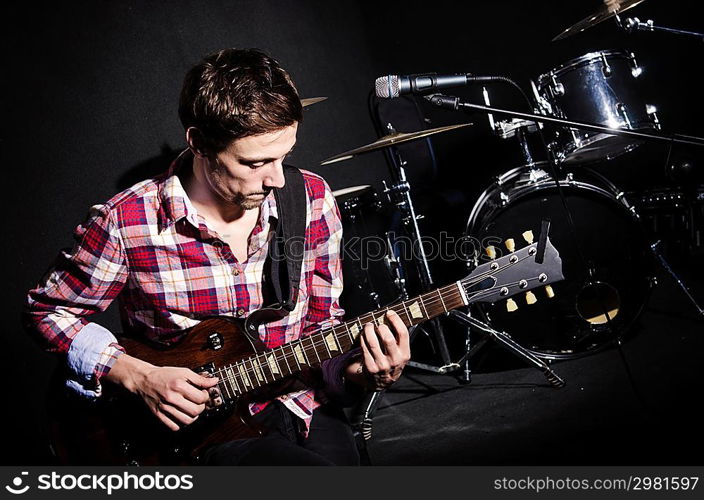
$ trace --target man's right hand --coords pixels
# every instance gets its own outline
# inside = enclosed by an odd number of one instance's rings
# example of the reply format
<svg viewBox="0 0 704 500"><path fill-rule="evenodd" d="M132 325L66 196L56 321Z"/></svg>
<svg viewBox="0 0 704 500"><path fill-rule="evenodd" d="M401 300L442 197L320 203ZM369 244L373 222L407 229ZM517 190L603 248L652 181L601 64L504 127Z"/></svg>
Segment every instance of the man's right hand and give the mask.
<svg viewBox="0 0 704 500"><path fill-rule="evenodd" d="M215 377L206 377L198 374L187 368L175 367L159 367L125 354L121 354L117 359L105 378L123 386L132 392L141 396L154 415L172 430L177 431L183 426L193 423L205 408L209 398L207 389L215 386L219 380Z"/></svg>

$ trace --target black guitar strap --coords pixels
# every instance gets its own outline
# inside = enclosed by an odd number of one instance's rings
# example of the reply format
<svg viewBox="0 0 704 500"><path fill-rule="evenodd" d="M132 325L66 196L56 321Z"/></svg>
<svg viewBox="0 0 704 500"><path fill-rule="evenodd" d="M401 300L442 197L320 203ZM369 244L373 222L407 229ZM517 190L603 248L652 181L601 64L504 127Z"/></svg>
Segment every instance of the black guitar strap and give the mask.
<svg viewBox="0 0 704 500"><path fill-rule="evenodd" d="M281 189L276 189L274 192L278 214L278 222L274 237L271 241L269 250L270 262L270 270L269 275L276 300L279 306L288 313L294 309L297 301L305 242L306 212L306 193L303 177L300 170L291 166L284 166L285 186Z"/></svg>
<svg viewBox="0 0 704 500"><path fill-rule="evenodd" d="M245 320L245 331L252 341L256 350L262 349L262 345L256 335L260 324L278 320L289 314L296 306L300 284L302 262L305 246L306 209L307 199L303 177L300 169L284 165L285 186L274 191L278 216L274 234L269 244L269 254L264 267L264 278L267 282L266 290L273 292L275 303L252 312Z"/></svg>

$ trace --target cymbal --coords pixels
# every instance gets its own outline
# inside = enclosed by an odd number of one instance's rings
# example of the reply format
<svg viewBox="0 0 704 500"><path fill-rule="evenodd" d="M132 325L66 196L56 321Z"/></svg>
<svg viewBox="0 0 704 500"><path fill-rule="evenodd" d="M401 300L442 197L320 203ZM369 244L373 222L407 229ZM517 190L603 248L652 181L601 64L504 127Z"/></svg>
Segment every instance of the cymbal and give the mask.
<svg viewBox="0 0 704 500"><path fill-rule="evenodd" d="M560 40L577 33L579 33L633 7L643 2L645 0L603 0L604 5L593 14L583 19L572 26L566 29L561 33L552 39L552 41Z"/></svg>
<svg viewBox="0 0 704 500"><path fill-rule="evenodd" d="M304 108L308 106L312 105L325 100L328 98L326 97L316 97L312 98L307 98L301 99L301 103Z"/></svg>
<svg viewBox="0 0 704 500"><path fill-rule="evenodd" d="M370 185L360 185L356 186L353 186L332 191L333 196L337 198L338 197L353 193L357 193L358 192L363 191L371 187Z"/></svg>
<svg viewBox="0 0 704 500"><path fill-rule="evenodd" d="M408 133L393 133L382 137L376 141L366 145L331 157L321 162L321 166L349 159L361 154L374 151L404 143L447 131L473 125L472 123L463 124L453 125L424 130Z"/></svg>

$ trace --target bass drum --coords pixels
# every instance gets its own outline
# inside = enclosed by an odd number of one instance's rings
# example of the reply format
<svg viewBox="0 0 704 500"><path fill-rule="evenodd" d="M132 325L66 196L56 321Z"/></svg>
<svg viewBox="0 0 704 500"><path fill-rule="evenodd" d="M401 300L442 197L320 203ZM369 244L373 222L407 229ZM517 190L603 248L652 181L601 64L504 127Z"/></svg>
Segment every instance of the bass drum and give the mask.
<svg viewBox="0 0 704 500"><path fill-rule="evenodd" d="M478 306L485 320L496 329L506 332L517 342L537 356L548 359L560 359L577 357L594 352L623 335L640 313L646 302L653 281L651 277L652 263L649 250L637 216L616 188L602 176L587 168L580 168L578 173L565 175L560 184L574 222L574 232L569 223L555 181L543 169L548 167L543 162L508 171L480 196L469 217L466 236L484 248L489 245L507 252L503 239L514 238L517 248L525 244L522 234L529 229L538 238L543 219L550 219L550 238L562 258L565 280L552 285L553 298L549 290L534 290L537 303L527 304L527 296L520 295L512 298L518 309L510 312L507 301ZM470 260L473 266L489 259L485 253L480 257L478 249Z"/></svg>

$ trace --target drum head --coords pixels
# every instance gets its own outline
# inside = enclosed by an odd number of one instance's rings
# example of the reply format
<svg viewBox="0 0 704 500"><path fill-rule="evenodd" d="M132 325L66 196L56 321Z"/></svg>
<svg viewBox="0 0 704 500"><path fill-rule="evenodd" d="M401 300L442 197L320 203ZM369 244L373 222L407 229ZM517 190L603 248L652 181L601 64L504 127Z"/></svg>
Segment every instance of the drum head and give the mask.
<svg viewBox="0 0 704 500"><path fill-rule="evenodd" d="M505 301L477 307L494 328L507 332L520 344L540 357L551 359L577 357L598 350L625 333L645 305L650 287L651 260L640 225L627 207L615 199L606 187L599 187L589 182L562 181L562 188L573 217L575 230L571 229L555 184L552 180L545 178L535 184L502 188L503 194L496 188L484 194L481 208L476 206L468 227L472 228L469 235L507 251L503 245L503 239L514 238L519 249L523 231L530 230L538 237L542 220L551 219L549 236L562 258L565 280L551 285L555 296L549 299L547 290L534 290L538 302L529 306L523 295L513 297L519 309L508 313Z"/></svg>

